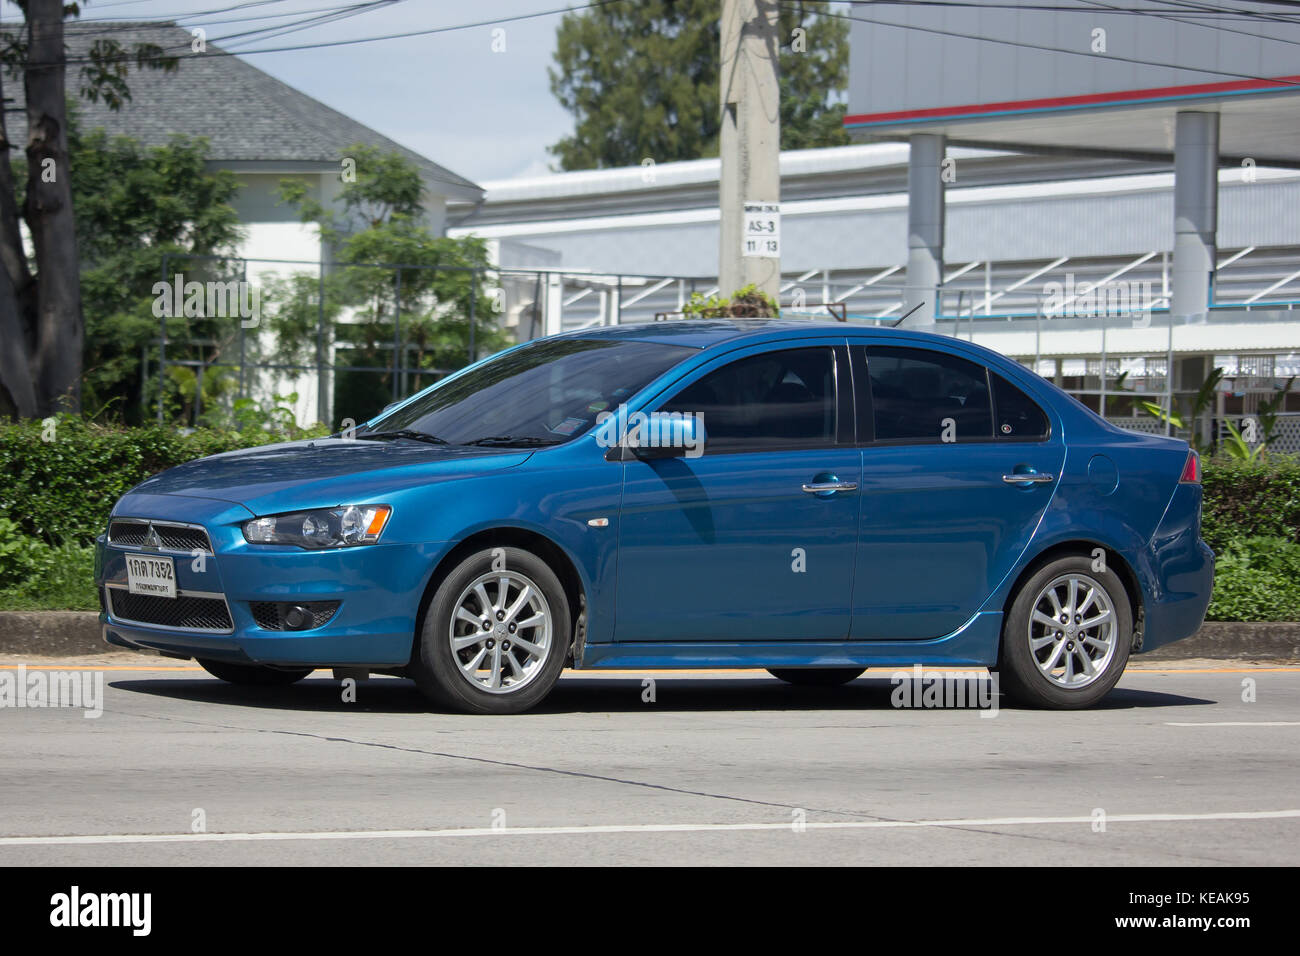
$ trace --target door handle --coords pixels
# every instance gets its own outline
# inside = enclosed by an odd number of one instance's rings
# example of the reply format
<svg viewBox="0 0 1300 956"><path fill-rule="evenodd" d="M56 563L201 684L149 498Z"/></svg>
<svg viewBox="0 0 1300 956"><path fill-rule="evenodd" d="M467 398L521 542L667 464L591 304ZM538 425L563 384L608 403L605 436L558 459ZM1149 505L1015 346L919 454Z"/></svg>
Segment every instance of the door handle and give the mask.
<svg viewBox="0 0 1300 956"><path fill-rule="evenodd" d="M1024 473L1004 474L1001 479L1006 483L1011 484L1027 484L1048 483L1054 480L1054 475L1047 473L1028 472Z"/></svg>
<svg viewBox="0 0 1300 956"><path fill-rule="evenodd" d="M845 481L830 481L826 482L803 483L802 489L805 493L814 494L819 494L833 493L839 491L853 491L858 489L858 483Z"/></svg>

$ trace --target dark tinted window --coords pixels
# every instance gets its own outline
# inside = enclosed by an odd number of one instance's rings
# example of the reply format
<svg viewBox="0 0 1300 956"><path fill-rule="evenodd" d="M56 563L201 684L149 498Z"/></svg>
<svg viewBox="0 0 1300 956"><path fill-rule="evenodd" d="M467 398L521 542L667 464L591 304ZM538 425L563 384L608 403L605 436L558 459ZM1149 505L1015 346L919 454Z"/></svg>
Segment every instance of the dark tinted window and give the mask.
<svg viewBox="0 0 1300 956"><path fill-rule="evenodd" d="M419 430L455 444L490 438L553 443L564 442L590 429L602 411L612 411L664 371L695 353L695 349L656 343L602 339L544 339L492 359L472 371L420 394L408 404L372 422L370 431Z"/></svg>
<svg viewBox="0 0 1300 956"><path fill-rule="evenodd" d="M993 383L994 406L997 436L1003 438L1045 438L1049 431L1048 419L1042 409L1022 391L995 373L989 373Z"/></svg>
<svg viewBox="0 0 1300 956"><path fill-rule="evenodd" d="M868 372L870 380L876 440L915 440L930 441L988 439L993 433L990 399L985 368L979 365L951 355L925 349L879 347L867 349Z"/></svg>
<svg viewBox="0 0 1300 956"><path fill-rule="evenodd" d="M737 360L689 385L663 406L663 410L702 414L707 437L706 452L750 450L806 445L817 446L834 444L837 431L834 352L831 348L804 348L765 353Z"/></svg>

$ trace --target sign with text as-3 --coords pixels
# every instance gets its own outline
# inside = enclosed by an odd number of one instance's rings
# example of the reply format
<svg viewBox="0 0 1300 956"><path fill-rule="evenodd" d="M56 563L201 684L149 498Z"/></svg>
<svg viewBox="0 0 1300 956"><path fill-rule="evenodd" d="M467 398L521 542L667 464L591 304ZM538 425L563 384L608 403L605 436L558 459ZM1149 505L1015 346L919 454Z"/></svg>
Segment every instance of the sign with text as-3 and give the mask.
<svg viewBox="0 0 1300 956"><path fill-rule="evenodd" d="M780 204L768 202L752 202L746 201L744 208L743 257L767 257L776 258L780 256Z"/></svg>

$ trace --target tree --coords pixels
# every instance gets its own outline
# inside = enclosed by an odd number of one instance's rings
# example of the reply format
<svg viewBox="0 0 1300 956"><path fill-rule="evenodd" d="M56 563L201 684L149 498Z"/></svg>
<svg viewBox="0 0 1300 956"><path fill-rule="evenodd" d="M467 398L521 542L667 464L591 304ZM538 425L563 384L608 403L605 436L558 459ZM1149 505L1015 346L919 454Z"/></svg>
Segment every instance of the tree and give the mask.
<svg viewBox="0 0 1300 956"><path fill-rule="evenodd" d="M718 155L719 122L720 0L645 0L635 3L611 4L565 15L558 27L554 69L549 70L551 90L575 120L575 132L549 148L563 170L639 165L648 158L657 163ZM839 97L848 86L848 29L845 20L827 16L828 2L782 4L779 10L781 147L785 149L843 145L850 141L842 127L845 108Z"/></svg>
<svg viewBox="0 0 1300 956"><path fill-rule="evenodd" d="M435 236L422 222L424 188L417 168L400 155L357 143L343 151L356 175L344 176L337 208L329 208L310 196L306 182L292 178L281 181L281 201L297 206L302 221L317 224L341 267L326 276L323 303L319 302L321 283L315 275L301 274L268 281L269 327L276 339L276 359L283 364L310 364L314 359L317 321L323 316L325 345L349 357L345 364L382 368L392 367L391 344L396 334L402 342L402 366L428 371L409 373L398 384L398 392L406 395L438 377L436 371L460 368L470 357L471 311L474 315L472 338L476 355L490 354L506 344L504 333L498 328L483 278L490 265L484 241L472 237L457 239ZM336 420L367 418L392 398L392 373L339 373L336 388ZM412 266L397 270L381 264Z"/></svg>
<svg viewBox="0 0 1300 956"><path fill-rule="evenodd" d="M4 78L23 81L27 123L25 184L20 208L6 125L0 112L0 267L0 404L23 417L45 416L61 408L80 409L84 328L68 143L64 18L80 16L79 4L52 0L15 0L26 18L24 31L0 33L0 103L4 97ZM93 43L79 74L81 95L91 100L101 98L115 110L130 94L125 80L132 54L110 39ZM141 44L133 50L137 65L174 70L178 61L152 44ZM19 225L20 210L31 240L35 269L27 255Z"/></svg>
<svg viewBox="0 0 1300 956"><path fill-rule="evenodd" d="M163 255L234 257L242 233L232 202L240 186L231 171L206 169L208 142L176 135L165 146L145 147L127 137L109 137L101 128L83 134L74 119L69 125L69 151L86 328L82 382L84 407L95 411L117 397L123 402L116 415L131 422L154 383L140 381L141 351L159 334L159 319L154 315L154 289ZM233 335L229 319L177 316L167 319L170 358L186 357L184 339L201 338L228 345ZM191 277L219 271L223 262L176 258L174 270ZM168 370L184 380L172 383L184 393L167 397L183 405L194 393L193 373L178 365ZM215 378L206 380L205 406L221 383Z"/></svg>

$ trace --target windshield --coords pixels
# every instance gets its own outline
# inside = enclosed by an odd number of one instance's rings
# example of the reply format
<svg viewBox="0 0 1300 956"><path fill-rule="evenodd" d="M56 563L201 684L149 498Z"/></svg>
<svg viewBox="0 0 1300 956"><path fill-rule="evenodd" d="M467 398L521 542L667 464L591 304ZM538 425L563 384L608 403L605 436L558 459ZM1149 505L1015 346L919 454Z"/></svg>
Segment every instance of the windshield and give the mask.
<svg viewBox="0 0 1300 956"><path fill-rule="evenodd" d="M544 445L562 443L590 429L601 412L613 410L664 371L696 352L693 348L638 341L563 338L540 340L490 360L475 369L423 393L404 406L374 420L362 436L405 431L422 433L452 444Z"/></svg>

